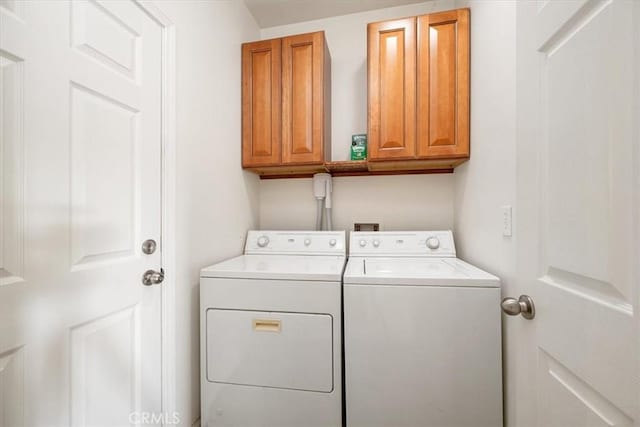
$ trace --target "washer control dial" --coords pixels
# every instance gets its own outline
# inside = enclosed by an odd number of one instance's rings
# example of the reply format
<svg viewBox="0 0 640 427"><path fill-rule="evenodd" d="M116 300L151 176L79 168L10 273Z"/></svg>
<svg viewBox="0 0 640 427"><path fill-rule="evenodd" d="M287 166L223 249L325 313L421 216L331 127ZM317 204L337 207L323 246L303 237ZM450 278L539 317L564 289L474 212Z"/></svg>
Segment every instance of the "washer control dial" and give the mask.
<svg viewBox="0 0 640 427"><path fill-rule="evenodd" d="M310 246L311 242L311 239L309 238L305 238L304 241L304 245L306 246Z"/></svg>
<svg viewBox="0 0 640 427"><path fill-rule="evenodd" d="M363 248L367 245L367 241L363 239L361 239L359 243L360 247L364 247Z"/></svg>
<svg viewBox="0 0 640 427"><path fill-rule="evenodd" d="M337 243L337 240L336 239L332 239L329 242L329 244L331 247L335 247Z"/></svg>
<svg viewBox="0 0 640 427"><path fill-rule="evenodd" d="M438 238L436 237L429 237L431 238L427 239L426 244L428 248L434 250L439 248L440 244L440 242Z"/></svg>
<svg viewBox="0 0 640 427"><path fill-rule="evenodd" d="M260 236L257 240L257 245L262 248L266 247L269 243L269 239L267 236L263 235L264 236Z"/></svg>
<svg viewBox="0 0 640 427"><path fill-rule="evenodd" d="M378 248L380 245L380 241L378 239L374 239L372 243L375 248Z"/></svg>

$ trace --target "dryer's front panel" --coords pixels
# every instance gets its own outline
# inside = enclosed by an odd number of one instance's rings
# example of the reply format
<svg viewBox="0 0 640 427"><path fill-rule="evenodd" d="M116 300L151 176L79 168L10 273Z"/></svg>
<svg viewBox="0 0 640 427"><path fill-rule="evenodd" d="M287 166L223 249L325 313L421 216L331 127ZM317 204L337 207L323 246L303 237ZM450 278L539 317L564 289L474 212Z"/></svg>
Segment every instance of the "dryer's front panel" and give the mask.
<svg viewBox="0 0 640 427"><path fill-rule="evenodd" d="M206 313L206 341L207 378L208 382L330 393L334 388L333 379L333 320L331 315L319 314L223 309L210 308Z"/></svg>

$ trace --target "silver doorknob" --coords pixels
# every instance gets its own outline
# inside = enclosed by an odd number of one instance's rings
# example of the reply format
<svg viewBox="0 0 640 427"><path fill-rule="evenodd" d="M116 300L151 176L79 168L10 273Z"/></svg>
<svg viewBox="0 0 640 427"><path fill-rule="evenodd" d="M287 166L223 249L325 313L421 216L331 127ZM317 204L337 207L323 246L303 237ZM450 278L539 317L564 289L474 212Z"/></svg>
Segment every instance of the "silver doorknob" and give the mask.
<svg viewBox="0 0 640 427"><path fill-rule="evenodd" d="M142 278L142 282L145 286L149 286L162 283L164 279L164 270L160 268L160 271L148 270L144 273Z"/></svg>
<svg viewBox="0 0 640 427"><path fill-rule="evenodd" d="M157 247L157 245L156 241L152 239L149 239L144 241L142 245L142 249L143 253L149 255L154 253Z"/></svg>
<svg viewBox="0 0 640 427"><path fill-rule="evenodd" d="M522 295L517 299L508 297L503 299L501 303L502 310L505 314L513 316L520 314L526 319L533 319L535 316L535 307L533 301L531 297L527 295Z"/></svg>

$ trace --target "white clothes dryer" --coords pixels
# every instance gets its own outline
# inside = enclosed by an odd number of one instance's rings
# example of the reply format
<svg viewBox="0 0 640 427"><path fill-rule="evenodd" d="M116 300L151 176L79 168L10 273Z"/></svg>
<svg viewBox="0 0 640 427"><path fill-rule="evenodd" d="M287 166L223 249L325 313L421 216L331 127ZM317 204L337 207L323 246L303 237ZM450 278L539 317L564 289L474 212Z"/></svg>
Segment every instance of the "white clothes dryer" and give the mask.
<svg viewBox="0 0 640 427"><path fill-rule="evenodd" d="M342 276L345 264L345 232L248 231L244 255L202 269L200 290L202 426L268 426L291 427L310 426L325 427L342 425L342 397L341 330Z"/></svg>

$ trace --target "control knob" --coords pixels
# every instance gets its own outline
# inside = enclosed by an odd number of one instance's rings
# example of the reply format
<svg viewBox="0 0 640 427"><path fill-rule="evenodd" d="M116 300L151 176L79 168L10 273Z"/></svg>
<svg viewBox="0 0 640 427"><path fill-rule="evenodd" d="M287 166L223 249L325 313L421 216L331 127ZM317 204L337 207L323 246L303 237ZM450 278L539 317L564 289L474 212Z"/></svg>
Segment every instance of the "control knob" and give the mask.
<svg viewBox="0 0 640 427"><path fill-rule="evenodd" d="M431 238L427 239L426 244L428 248L434 250L439 248L440 244L439 239L436 237L429 237Z"/></svg>
<svg viewBox="0 0 640 427"><path fill-rule="evenodd" d="M372 243L374 247L377 247L375 248L379 247L380 243L381 242L377 239L374 239Z"/></svg>
<svg viewBox="0 0 640 427"><path fill-rule="evenodd" d="M310 246L311 242L311 239L310 238L306 238L304 241L304 245L306 246Z"/></svg>
<svg viewBox="0 0 640 427"><path fill-rule="evenodd" d="M365 247L367 243L366 240L362 239L361 239L359 243L360 247L364 248Z"/></svg>
<svg viewBox="0 0 640 427"><path fill-rule="evenodd" d="M329 245L332 247L335 247L337 243L336 239L332 239L329 241Z"/></svg>
<svg viewBox="0 0 640 427"><path fill-rule="evenodd" d="M257 243L259 247L263 248L267 246L269 242L269 238L267 236L263 235L264 236L260 236L257 240Z"/></svg>

